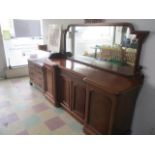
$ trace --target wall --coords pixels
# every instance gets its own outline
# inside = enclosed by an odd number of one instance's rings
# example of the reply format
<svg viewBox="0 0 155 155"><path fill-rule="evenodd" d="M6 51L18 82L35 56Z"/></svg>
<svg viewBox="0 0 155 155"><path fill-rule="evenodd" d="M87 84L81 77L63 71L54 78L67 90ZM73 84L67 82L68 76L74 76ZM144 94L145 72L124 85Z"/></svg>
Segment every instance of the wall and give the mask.
<svg viewBox="0 0 155 155"><path fill-rule="evenodd" d="M43 35L44 43L47 44L47 39L48 25L53 24L63 25L61 26L63 27L61 28L66 29L69 24L77 24L84 23L84 20L82 19L43 19L42 22L42 31Z"/></svg>
<svg viewBox="0 0 155 155"><path fill-rule="evenodd" d="M6 66L5 56L4 52L3 39L2 39L1 26L0 28L0 79L2 76L2 79L5 75L4 70Z"/></svg>
<svg viewBox="0 0 155 155"><path fill-rule="evenodd" d="M143 46L140 64L144 67L143 71L145 75L145 80L144 84L137 101L136 105L135 112L133 120L132 128L133 134L155 134L155 19L145 20L146 19L140 20L131 20L125 19L123 20L106 20L106 22L129 22L133 24L136 30L149 30L150 32L150 34L147 39Z"/></svg>

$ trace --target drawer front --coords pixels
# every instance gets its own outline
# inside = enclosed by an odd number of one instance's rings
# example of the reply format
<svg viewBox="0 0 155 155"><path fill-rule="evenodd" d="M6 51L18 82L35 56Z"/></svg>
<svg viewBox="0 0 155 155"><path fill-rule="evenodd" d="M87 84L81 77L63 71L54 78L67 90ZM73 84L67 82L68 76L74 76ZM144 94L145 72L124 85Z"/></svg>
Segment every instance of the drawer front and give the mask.
<svg viewBox="0 0 155 155"><path fill-rule="evenodd" d="M35 72L39 74L43 75L43 69L38 67L39 66L35 66Z"/></svg>
<svg viewBox="0 0 155 155"><path fill-rule="evenodd" d="M43 70L42 66L39 66L35 64L35 61L34 63L30 61L28 61L29 74L31 82L35 83L36 85L43 89L44 89L44 77Z"/></svg>

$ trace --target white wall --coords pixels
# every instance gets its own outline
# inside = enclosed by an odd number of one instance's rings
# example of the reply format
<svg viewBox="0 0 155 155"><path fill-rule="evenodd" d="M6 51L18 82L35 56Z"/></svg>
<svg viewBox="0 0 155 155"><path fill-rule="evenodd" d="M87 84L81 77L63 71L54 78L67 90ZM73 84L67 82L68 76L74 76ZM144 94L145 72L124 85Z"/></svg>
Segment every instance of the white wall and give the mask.
<svg viewBox="0 0 155 155"><path fill-rule="evenodd" d="M0 78L5 76L5 74L4 70L6 66L6 61L4 52L3 39L2 39L1 26L0 29Z"/></svg>
<svg viewBox="0 0 155 155"><path fill-rule="evenodd" d="M63 25L61 26L63 27L61 28L66 29L69 24L77 24L84 23L84 20L82 19L43 19L42 22L42 27L43 31L42 29L43 33L42 31L43 35L44 43L46 44L47 43L47 39L48 25L53 24Z"/></svg>
<svg viewBox="0 0 155 155"><path fill-rule="evenodd" d="M145 75L145 80L144 84L137 101L136 106L135 112L133 120L132 128L133 134L155 134L155 18L154 20L150 19L137 20L129 20L125 19L123 20L106 20L106 22L129 22L133 24L136 30L148 30L151 32L150 33L143 47L142 52L140 64L144 67L143 71Z"/></svg>

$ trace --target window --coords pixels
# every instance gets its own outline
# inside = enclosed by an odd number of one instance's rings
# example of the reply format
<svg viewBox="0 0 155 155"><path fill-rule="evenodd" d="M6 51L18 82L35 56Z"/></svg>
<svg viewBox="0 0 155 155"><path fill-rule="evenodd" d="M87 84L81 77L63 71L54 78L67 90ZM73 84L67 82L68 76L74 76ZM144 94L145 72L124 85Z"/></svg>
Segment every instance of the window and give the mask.
<svg viewBox="0 0 155 155"><path fill-rule="evenodd" d="M32 52L37 49L38 44L42 44L43 42L41 31L41 20L28 20L16 19L12 19L10 20L5 20L1 21L2 31L4 43L5 52L7 64L8 67L13 67L18 66L27 65L27 59Z"/></svg>

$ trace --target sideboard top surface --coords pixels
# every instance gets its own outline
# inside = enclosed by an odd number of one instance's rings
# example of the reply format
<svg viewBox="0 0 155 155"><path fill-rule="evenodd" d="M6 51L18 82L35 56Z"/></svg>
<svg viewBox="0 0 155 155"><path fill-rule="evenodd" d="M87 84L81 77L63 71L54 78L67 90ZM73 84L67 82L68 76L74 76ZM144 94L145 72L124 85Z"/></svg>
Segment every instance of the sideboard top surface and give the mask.
<svg viewBox="0 0 155 155"><path fill-rule="evenodd" d="M105 71L88 66L84 64L79 63L72 60L66 59L55 59L53 60L47 59L45 62L46 65L57 66L61 69L72 73L82 77L85 82L91 84L100 88L104 90L109 93L116 94L132 89L134 87L140 86L142 82L142 79L132 78L130 78L115 74Z"/></svg>

